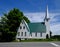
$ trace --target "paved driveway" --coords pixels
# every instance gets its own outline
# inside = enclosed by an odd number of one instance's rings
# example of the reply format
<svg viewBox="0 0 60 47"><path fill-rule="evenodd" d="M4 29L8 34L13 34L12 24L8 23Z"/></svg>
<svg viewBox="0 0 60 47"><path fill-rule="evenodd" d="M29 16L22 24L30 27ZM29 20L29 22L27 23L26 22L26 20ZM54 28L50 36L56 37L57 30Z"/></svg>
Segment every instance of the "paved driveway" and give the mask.
<svg viewBox="0 0 60 47"><path fill-rule="evenodd" d="M10 42L8 43L0 43L0 47L60 47L59 44L60 46L60 42Z"/></svg>

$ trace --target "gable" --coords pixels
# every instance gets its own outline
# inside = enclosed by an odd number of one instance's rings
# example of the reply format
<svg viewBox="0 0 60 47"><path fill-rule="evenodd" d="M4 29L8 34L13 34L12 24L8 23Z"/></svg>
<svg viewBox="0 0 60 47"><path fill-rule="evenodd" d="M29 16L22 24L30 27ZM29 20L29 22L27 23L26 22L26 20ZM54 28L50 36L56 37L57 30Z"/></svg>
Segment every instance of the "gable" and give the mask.
<svg viewBox="0 0 60 47"><path fill-rule="evenodd" d="M42 21L41 23L29 23L28 25L31 33L32 32L46 32L46 28L45 23L44 25Z"/></svg>
<svg viewBox="0 0 60 47"><path fill-rule="evenodd" d="M19 27L20 28L22 29L20 30L29 31L29 28L26 22L24 21L26 20L22 20ZM25 28L25 29L24 30L24 28Z"/></svg>

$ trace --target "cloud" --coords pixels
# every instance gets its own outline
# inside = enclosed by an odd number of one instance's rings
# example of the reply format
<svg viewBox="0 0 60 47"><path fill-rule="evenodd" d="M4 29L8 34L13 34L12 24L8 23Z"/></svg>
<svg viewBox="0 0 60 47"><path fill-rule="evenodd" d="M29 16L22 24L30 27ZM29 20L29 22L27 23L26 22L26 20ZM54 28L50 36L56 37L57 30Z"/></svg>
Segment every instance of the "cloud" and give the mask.
<svg viewBox="0 0 60 47"><path fill-rule="evenodd" d="M53 24L55 25L51 26L51 30L54 36L55 35L60 35L60 24L59 23L57 24Z"/></svg>
<svg viewBox="0 0 60 47"><path fill-rule="evenodd" d="M59 16L60 18L60 13L49 13L50 21L50 28L54 36L54 34L60 34L60 31L59 33L60 29L60 20ZM25 16L28 17L31 22L43 22L44 21L45 13L46 12L36 12L34 13L24 13Z"/></svg>
<svg viewBox="0 0 60 47"><path fill-rule="evenodd" d="M29 18L30 21L33 22L42 22L45 16L45 13L43 12L44 13L40 12L42 13L38 13L34 12L36 13L25 13L24 15Z"/></svg>
<svg viewBox="0 0 60 47"><path fill-rule="evenodd" d="M50 13L50 21L51 25L57 24L60 23L60 13Z"/></svg>

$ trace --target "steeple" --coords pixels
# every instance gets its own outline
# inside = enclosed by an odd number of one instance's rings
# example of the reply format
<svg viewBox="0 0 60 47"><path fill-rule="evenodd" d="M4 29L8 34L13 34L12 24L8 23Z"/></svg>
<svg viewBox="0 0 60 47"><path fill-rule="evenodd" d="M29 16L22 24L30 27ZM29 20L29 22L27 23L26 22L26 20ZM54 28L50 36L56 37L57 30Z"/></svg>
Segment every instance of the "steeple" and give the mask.
<svg viewBox="0 0 60 47"><path fill-rule="evenodd" d="M46 13L44 21L45 20L49 20L50 18L49 17L48 6L48 4L46 8Z"/></svg>
<svg viewBox="0 0 60 47"><path fill-rule="evenodd" d="M50 21L48 9L48 4L46 8L46 13L44 21L45 21L46 29L46 36L47 34L50 39Z"/></svg>

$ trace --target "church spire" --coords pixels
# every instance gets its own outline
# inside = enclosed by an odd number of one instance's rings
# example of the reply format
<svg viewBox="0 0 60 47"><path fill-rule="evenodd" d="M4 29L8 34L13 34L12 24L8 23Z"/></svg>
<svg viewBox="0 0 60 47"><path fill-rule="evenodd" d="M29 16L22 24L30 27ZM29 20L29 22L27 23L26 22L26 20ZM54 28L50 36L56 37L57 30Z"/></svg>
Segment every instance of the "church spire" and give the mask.
<svg viewBox="0 0 60 47"><path fill-rule="evenodd" d="M45 21L46 29L46 36L47 34L50 39L50 20L49 16L48 5L47 5L46 9L46 13L44 21Z"/></svg>
<svg viewBox="0 0 60 47"><path fill-rule="evenodd" d="M49 17L48 6L47 4L46 11L45 20L48 19L46 20L51 19Z"/></svg>
<svg viewBox="0 0 60 47"><path fill-rule="evenodd" d="M47 4L46 13L46 18L49 18L48 6Z"/></svg>

